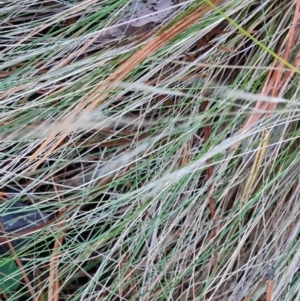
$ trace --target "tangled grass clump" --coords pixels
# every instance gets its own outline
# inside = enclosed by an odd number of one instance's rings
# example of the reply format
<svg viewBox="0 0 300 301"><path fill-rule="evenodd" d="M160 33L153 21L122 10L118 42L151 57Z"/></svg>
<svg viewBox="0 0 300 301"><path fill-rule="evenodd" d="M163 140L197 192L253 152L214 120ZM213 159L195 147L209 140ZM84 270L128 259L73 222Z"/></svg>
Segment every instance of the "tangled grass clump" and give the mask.
<svg viewBox="0 0 300 301"><path fill-rule="evenodd" d="M45 301L72 300L226 300L239 301L262 300L300 300L300 246L299 242L300 222L299 68L300 64L299 47L300 1L266 1L216 0L169 1L170 7L156 5L154 12L140 17L136 10L151 1L107 0L49 1L0 1L0 92L1 108L0 299ZM131 14L140 19L133 21ZM148 17L150 22L139 21Z"/></svg>

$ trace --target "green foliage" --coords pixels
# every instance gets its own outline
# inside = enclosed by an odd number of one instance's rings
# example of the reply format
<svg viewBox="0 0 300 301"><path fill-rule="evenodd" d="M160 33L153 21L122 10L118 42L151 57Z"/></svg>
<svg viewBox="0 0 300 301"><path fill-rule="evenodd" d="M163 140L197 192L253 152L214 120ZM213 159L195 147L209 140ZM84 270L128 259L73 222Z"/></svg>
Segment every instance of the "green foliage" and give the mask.
<svg viewBox="0 0 300 301"><path fill-rule="evenodd" d="M22 278L22 276L18 267L15 262L4 258L0 258L0 291L6 294L7 294L15 290L19 287L19 283Z"/></svg>

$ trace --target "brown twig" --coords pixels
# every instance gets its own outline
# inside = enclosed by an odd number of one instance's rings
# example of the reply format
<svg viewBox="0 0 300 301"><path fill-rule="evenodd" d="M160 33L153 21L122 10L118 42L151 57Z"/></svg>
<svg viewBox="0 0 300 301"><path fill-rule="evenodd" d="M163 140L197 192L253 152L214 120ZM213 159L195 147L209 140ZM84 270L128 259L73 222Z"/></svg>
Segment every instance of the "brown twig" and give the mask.
<svg viewBox="0 0 300 301"><path fill-rule="evenodd" d="M58 301L59 299L59 273L58 269L60 254L60 248L63 242L63 236L64 232L63 229L62 229L65 223L63 221L57 228L57 233L58 237L55 241L53 248L52 255L50 259L49 270L50 270L49 279L48 301ZM63 215L64 211L64 209L60 209L58 213L58 219L61 219ZM56 185L54 187L58 195L59 195Z"/></svg>
<svg viewBox="0 0 300 301"><path fill-rule="evenodd" d="M272 264L268 265L267 271L265 277L267 279L266 292L266 301L272 301L272 292L273 282L275 275L275 270L273 266L274 265L270 265Z"/></svg>
<svg viewBox="0 0 300 301"><path fill-rule="evenodd" d="M41 278L40 273L37 267L34 272L34 278L36 279L37 297L38 301L44 301L46 297L45 296L45 295L42 282L43 279Z"/></svg>
<svg viewBox="0 0 300 301"><path fill-rule="evenodd" d="M281 97L283 94L285 89L282 87L286 87L288 83L294 73L294 70L290 70L283 75L284 68L284 64L280 62L275 70L270 69L261 92L262 95L270 95L274 97ZM277 54L280 56L283 49L285 49L283 57L284 60L288 60L291 53L291 46L295 41L295 37L298 37L295 33L297 25L300 19L300 0L297 0L295 8L295 12L293 20L292 25L289 31L288 36L283 42ZM246 121L239 133L246 132L252 128L259 120L263 114L261 113L256 113L259 111L268 111L273 110L277 107L277 103L271 103L263 101L257 101L255 106L253 112ZM292 63L295 69L299 67L300 63L300 58L296 56L296 59ZM240 142L238 142L229 149L234 150L239 146ZM275 67L277 60L275 58L271 67ZM271 114L267 114L268 119Z"/></svg>
<svg viewBox="0 0 300 301"><path fill-rule="evenodd" d="M272 301L272 300L271 296L272 292L273 281L275 276L275 272L274 268L272 264L268 264L267 267L266 272L264 276L261 280L256 287L253 292L249 293L248 295L244 297L242 301L250 301L252 298L258 291L262 286L266 284L266 296L265 301ZM266 281L267 279L267 283Z"/></svg>
<svg viewBox="0 0 300 301"><path fill-rule="evenodd" d="M62 237L58 237L55 241L53 248L52 255L50 259L50 263L49 268L50 272L49 277L48 301L58 301L59 299L59 283L58 276L59 278L58 267L59 256L58 252L62 242Z"/></svg>

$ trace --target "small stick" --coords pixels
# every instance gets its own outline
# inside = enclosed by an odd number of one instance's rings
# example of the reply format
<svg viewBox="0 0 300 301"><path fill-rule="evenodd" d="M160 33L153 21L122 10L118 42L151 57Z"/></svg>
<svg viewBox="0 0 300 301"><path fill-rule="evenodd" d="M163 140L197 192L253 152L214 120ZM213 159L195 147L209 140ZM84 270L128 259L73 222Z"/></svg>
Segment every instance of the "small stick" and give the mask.
<svg viewBox="0 0 300 301"><path fill-rule="evenodd" d="M273 282L275 275L275 271L274 266L270 264L267 269L265 277L267 279L266 292L266 301L272 301L272 292Z"/></svg>

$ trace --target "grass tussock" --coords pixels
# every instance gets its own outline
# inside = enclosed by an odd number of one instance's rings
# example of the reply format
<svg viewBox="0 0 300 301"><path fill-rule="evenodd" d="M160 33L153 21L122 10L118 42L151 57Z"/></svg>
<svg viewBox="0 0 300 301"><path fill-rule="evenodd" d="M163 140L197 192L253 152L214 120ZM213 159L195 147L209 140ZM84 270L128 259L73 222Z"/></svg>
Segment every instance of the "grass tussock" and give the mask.
<svg viewBox="0 0 300 301"><path fill-rule="evenodd" d="M169 6L163 7L164 13L155 19L147 12L150 23L140 21L142 17L135 14L136 21L131 21L131 7L141 1L114 0L54 1L7 0L0 2L0 24L1 178L0 299L5 300L57 301L62 300L201 300L222 301L278 300L291 301L300 300L300 266L299 98L299 47L300 1L255 1L227 0L171 1ZM28 224L30 210L40 213L40 220L29 227L9 228L4 219L12 205L22 203L21 207L13 206L14 220L20 216Z"/></svg>

